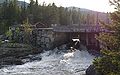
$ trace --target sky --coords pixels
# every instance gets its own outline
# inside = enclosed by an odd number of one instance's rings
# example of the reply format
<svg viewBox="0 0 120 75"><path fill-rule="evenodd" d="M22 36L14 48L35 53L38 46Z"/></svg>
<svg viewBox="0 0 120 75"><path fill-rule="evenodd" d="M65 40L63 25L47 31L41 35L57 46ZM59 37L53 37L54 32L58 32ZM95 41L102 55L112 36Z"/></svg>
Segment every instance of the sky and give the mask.
<svg viewBox="0 0 120 75"><path fill-rule="evenodd" d="M61 6L65 7L76 6L74 7L84 8L96 11L105 12L110 12L114 11L112 6L110 6L109 1L110 0L38 0L38 1L40 4L44 2L47 4L52 3L54 2L57 6ZM27 2L29 2L29 0L25 0ZM24 0L20 0L23 1L24 1Z"/></svg>

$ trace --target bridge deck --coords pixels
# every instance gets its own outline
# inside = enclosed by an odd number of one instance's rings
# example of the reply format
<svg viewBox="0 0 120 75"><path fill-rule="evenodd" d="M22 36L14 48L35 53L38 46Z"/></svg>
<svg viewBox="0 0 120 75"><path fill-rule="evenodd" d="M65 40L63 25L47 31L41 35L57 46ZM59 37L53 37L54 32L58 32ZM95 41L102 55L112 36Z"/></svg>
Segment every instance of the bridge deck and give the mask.
<svg viewBox="0 0 120 75"><path fill-rule="evenodd" d="M103 27L97 26L56 26L58 27L54 27L53 30L55 32L98 32L96 33L103 32L111 32L106 29L101 28Z"/></svg>

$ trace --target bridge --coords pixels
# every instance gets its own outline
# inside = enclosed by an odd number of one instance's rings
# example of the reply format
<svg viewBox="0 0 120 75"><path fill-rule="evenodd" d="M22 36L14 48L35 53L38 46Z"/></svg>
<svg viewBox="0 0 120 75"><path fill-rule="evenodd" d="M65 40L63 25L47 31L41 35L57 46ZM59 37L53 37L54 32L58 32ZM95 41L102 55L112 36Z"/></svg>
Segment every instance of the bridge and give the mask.
<svg viewBox="0 0 120 75"><path fill-rule="evenodd" d="M69 25L67 26L59 26L53 27L53 31L56 32L85 32L89 33L94 32L98 33L103 32L109 32L109 31L105 29L100 26L91 25L87 25L75 26Z"/></svg>
<svg viewBox="0 0 120 75"><path fill-rule="evenodd" d="M80 40L80 43L84 45L90 50L100 50L100 42L99 44L98 40L96 40L95 36L102 32L107 32L109 33L110 31L101 27L100 25L84 25L86 24L80 25L65 25L67 26L60 25L48 27L45 27L47 26L40 23L39 23L35 25L30 26L32 27L29 27L33 29L32 34L33 35L29 38L32 38L32 44L34 44L34 46L46 48L48 49L59 46L63 44L70 43L72 42L72 39L76 39L76 38ZM19 26L21 31L23 32L23 26L21 25ZM15 29L13 28L17 28L15 26L10 28L13 30Z"/></svg>
<svg viewBox="0 0 120 75"><path fill-rule="evenodd" d="M98 39L97 41L95 37L97 34L98 36L100 32L109 32L109 31L101 27L102 26L88 25L74 26L69 26L71 25L67 26L59 26L53 27L53 31L55 34L56 40L58 37L60 41L56 41L58 42L62 42L63 41L68 42L72 42L73 37L74 38L76 38L80 39L80 43L84 45L90 50L92 49L93 50L100 50L100 45L98 41Z"/></svg>
<svg viewBox="0 0 120 75"><path fill-rule="evenodd" d="M63 44L72 42L72 39L76 38L80 39L80 43L84 45L90 50L92 49L93 50L100 50L100 45L98 41L98 39L97 41L95 37L97 34L98 36L100 32L109 32L109 31L105 29L98 25L68 25L64 26L60 25L61 26L54 26L49 28L47 27L40 27L42 26L38 27L39 26L34 27L34 29L36 33L36 41L38 44L38 45L43 47L42 45L44 44L45 49L47 47L45 46L50 47L49 45L55 46L53 47L59 46Z"/></svg>

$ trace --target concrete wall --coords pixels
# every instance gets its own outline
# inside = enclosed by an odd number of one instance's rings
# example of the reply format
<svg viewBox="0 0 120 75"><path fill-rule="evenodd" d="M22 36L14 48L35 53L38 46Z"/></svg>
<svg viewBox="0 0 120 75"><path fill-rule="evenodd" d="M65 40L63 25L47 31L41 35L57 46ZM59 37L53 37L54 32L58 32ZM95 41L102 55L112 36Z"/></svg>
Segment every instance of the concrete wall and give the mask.
<svg viewBox="0 0 120 75"><path fill-rule="evenodd" d="M54 32L54 38L53 47L57 47L63 44L67 43L68 40L67 35L66 33L62 32Z"/></svg>
<svg viewBox="0 0 120 75"><path fill-rule="evenodd" d="M44 29L36 29L35 31L36 35L35 38L35 42L33 43L35 43L37 47L41 47L45 49L52 49L59 46L67 43L68 44L69 42L70 44L73 38L77 38L77 36L80 40L80 43L84 45L90 50L99 50L99 42L96 40L95 35L99 33L88 33L80 32L82 33L78 32L71 32L67 33L63 32L55 32L51 29L46 29L42 28Z"/></svg>
<svg viewBox="0 0 120 75"><path fill-rule="evenodd" d="M32 43L38 47L41 47L45 49L52 49L66 43L68 41L67 34L66 33L58 32L53 32L53 30L51 29L37 29L33 31L33 38L34 36L33 41L35 43Z"/></svg>
<svg viewBox="0 0 120 75"><path fill-rule="evenodd" d="M99 34L97 33L93 33L79 32L56 32L52 30L54 29L50 28L35 28L37 29L33 29L32 34L30 37L30 40L32 45L37 47L39 48L48 49L52 49L61 45L66 44L66 43L71 45L73 37L74 38L78 38L80 39L80 43L84 45L89 49L97 50L99 47L99 43L95 38L95 34ZM24 33L24 31L21 31L21 35L19 39L21 44L24 40L22 40L22 38L24 39L24 36L22 36Z"/></svg>
<svg viewBox="0 0 120 75"><path fill-rule="evenodd" d="M53 45L54 38L54 34L52 30L53 29L38 29L34 30L35 35L34 33L35 39L34 41L36 42L34 42L37 47L41 47L46 49L50 49Z"/></svg>

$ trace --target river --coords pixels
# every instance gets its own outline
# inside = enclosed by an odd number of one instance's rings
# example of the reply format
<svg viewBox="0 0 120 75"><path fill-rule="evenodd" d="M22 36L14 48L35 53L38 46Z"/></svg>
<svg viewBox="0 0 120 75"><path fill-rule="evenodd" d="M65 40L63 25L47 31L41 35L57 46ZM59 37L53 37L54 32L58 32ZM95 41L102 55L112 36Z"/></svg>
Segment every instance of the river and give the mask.
<svg viewBox="0 0 120 75"><path fill-rule="evenodd" d="M59 53L56 49L56 51L46 51L40 54L34 55L37 57L42 57L42 59L41 60L31 61L33 62L28 62L22 65L15 65L7 67L1 68L0 71L0 75L85 75L85 71L92 62L94 58L95 57L91 55L85 50L80 51L78 50L71 52L64 52L60 51L62 52L59 51Z"/></svg>

